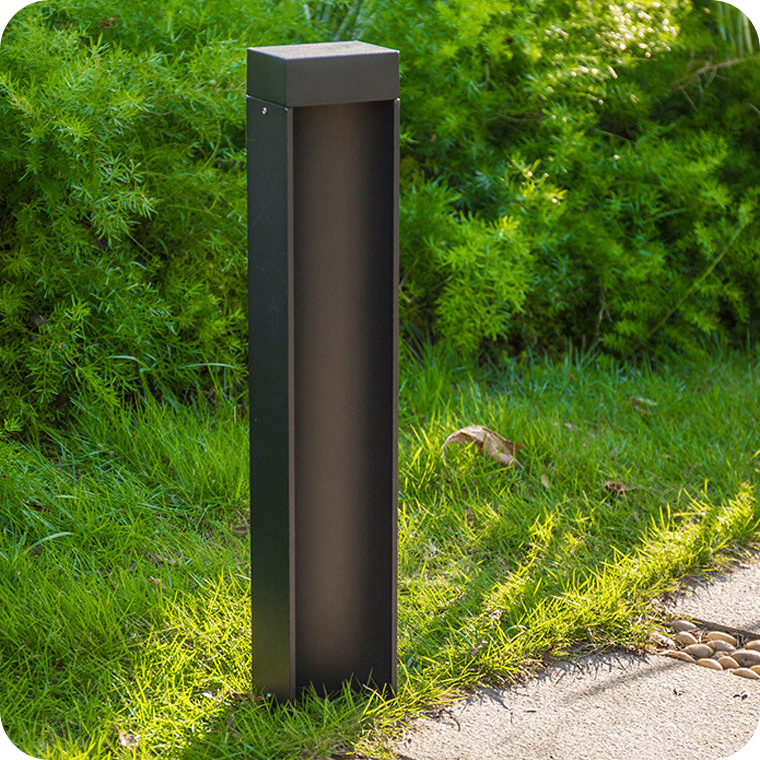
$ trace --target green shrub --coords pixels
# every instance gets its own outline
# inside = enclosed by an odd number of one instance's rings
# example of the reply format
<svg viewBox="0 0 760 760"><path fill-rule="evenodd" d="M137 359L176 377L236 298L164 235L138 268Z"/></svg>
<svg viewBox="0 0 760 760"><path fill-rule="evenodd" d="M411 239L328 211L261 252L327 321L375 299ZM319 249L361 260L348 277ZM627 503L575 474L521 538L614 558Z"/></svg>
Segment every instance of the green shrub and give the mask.
<svg viewBox="0 0 760 760"><path fill-rule="evenodd" d="M217 42L187 60L155 49L127 49L119 42L83 35L86 27L40 6L26 8L6 30L0 50L0 112L5 138L0 149L2 196L0 262L0 414L15 413L27 418L67 411L69 401L84 389L114 400L128 393L169 388L179 391L201 381L201 367L224 363L237 368L227 379L230 386L242 386L245 330L245 192L243 122L237 97L242 70L235 47Z"/></svg>
<svg viewBox="0 0 760 760"><path fill-rule="evenodd" d="M448 210L430 207L445 232L432 247L402 236L402 314L457 348L518 350L525 345L552 348L570 341L587 345L595 343L624 356L634 351L696 350L704 334L719 332L738 340L756 332L760 319L756 200L759 183L757 113L752 99L760 80L760 59L736 60L717 32L715 4L640 0L617 5L588 0L577 2L454 2L432 4L410 0L385 10L386 44L401 39L403 109L407 138L402 166L408 169L402 205L426 196L425 183L434 183L434 197L450 197ZM503 221L516 229L497 266L488 263L485 239L476 258L456 240L477 241L486 223L497 226ZM481 312L464 312L466 304L483 306Z"/></svg>

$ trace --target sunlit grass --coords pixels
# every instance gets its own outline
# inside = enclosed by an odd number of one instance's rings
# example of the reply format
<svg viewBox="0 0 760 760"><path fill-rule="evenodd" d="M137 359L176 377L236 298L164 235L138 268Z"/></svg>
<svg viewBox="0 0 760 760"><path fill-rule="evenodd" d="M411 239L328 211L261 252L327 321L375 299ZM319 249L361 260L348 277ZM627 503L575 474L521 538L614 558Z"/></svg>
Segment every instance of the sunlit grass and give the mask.
<svg viewBox="0 0 760 760"><path fill-rule="evenodd" d="M758 479L760 369L754 357L720 355L711 363L658 368L621 366L588 356L553 364L536 358L478 370L430 348L420 357L403 352L400 406L399 603L399 689L395 696L348 690L331 700L310 693L296 706L274 704L251 691L250 602L249 598L247 418L239 407L148 403L142 410L86 408L72 431L42 431L34 442L0 441L0 712L6 732L26 753L42 758L322 758L354 753L381 756L404 717L431 707L480 682L510 683L554 659L592 648L641 647L659 612L655 599L689 573L710 568L757 539L760 507L754 490ZM445 465L440 450L448 434L468 424L482 424L523 445L516 467L504 469L465 446L450 445Z"/></svg>

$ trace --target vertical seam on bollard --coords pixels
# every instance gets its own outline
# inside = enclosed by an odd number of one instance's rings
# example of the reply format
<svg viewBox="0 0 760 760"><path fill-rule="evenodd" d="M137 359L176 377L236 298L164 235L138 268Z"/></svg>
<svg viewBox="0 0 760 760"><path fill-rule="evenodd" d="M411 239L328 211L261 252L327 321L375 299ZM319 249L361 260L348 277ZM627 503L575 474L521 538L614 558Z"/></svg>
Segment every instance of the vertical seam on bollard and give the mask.
<svg viewBox="0 0 760 760"><path fill-rule="evenodd" d="M392 457L391 532L392 576L390 580L391 596L390 605L392 622L391 631L390 673L391 687L395 691L397 687L397 630L398 552L398 417L399 363L398 353L399 341L399 268L400 264L399 231L400 158L398 148L400 133L400 99L396 97L394 101L393 152L393 249L392 283L393 303L392 314L393 324L392 389L393 397L392 426Z"/></svg>
<svg viewBox="0 0 760 760"><path fill-rule="evenodd" d="M290 654L289 689L291 699L295 699L297 679L296 642L296 629L298 622L296 617L296 549L295 482L296 478L295 441L295 394L294 299L294 205L293 108L286 108L287 182L287 269L288 291L287 307L288 335L288 425L289 437L288 446L289 468L288 476L289 512L289 614L291 623L289 627L289 650Z"/></svg>

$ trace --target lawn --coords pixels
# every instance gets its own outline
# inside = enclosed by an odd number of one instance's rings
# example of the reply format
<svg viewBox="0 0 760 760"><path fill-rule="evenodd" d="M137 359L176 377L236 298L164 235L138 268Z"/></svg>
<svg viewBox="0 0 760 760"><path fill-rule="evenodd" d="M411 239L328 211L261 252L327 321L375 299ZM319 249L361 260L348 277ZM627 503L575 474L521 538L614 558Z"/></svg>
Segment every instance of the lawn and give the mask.
<svg viewBox="0 0 760 760"><path fill-rule="evenodd" d="M0 715L7 734L23 751L40 758L296 759L386 754L405 717L432 707L479 683L511 683L555 659L595 648L645 648L648 633L663 614L658 599L687 574L713 568L759 539L760 507L755 491L760 467L760 362L751 354L714 351L710 360L629 367L592 354L554 362L534 357L476 370L432 348L418 356L402 350L399 482L399 686L396 696L347 691L333 699L308 694L298 706L276 705L250 689L247 415L244 407L229 402L145 403L136 409L115 405L83 406L72 429L41 431L33 442L0 437ZM514 466L505 468L468 446L450 445L443 460L440 451L449 433L470 424L483 424L522 446Z"/></svg>

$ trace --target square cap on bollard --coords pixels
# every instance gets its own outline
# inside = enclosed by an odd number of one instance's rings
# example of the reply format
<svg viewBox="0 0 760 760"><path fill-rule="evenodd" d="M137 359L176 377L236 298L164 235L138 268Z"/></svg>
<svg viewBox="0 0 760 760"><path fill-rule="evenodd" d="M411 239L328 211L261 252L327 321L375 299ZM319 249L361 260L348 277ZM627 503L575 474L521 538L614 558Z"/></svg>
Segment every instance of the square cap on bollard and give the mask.
<svg viewBox="0 0 760 760"><path fill-rule="evenodd" d="M398 370L398 262L399 92L398 51L359 41L248 48L247 140L248 154L249 345L253 681L257 689L283 700L293 700L311 686L324 693L338 693L346 683L382 689L396 686Z"/></svg>
<svg viewBox="0 0 760 760"><path fill-rule="evenodd" d="M289 107L296 107L366 101L393 100L399 96L398 51L359 41L256 47L248 49L248 94L267 101Z"/></svg>

